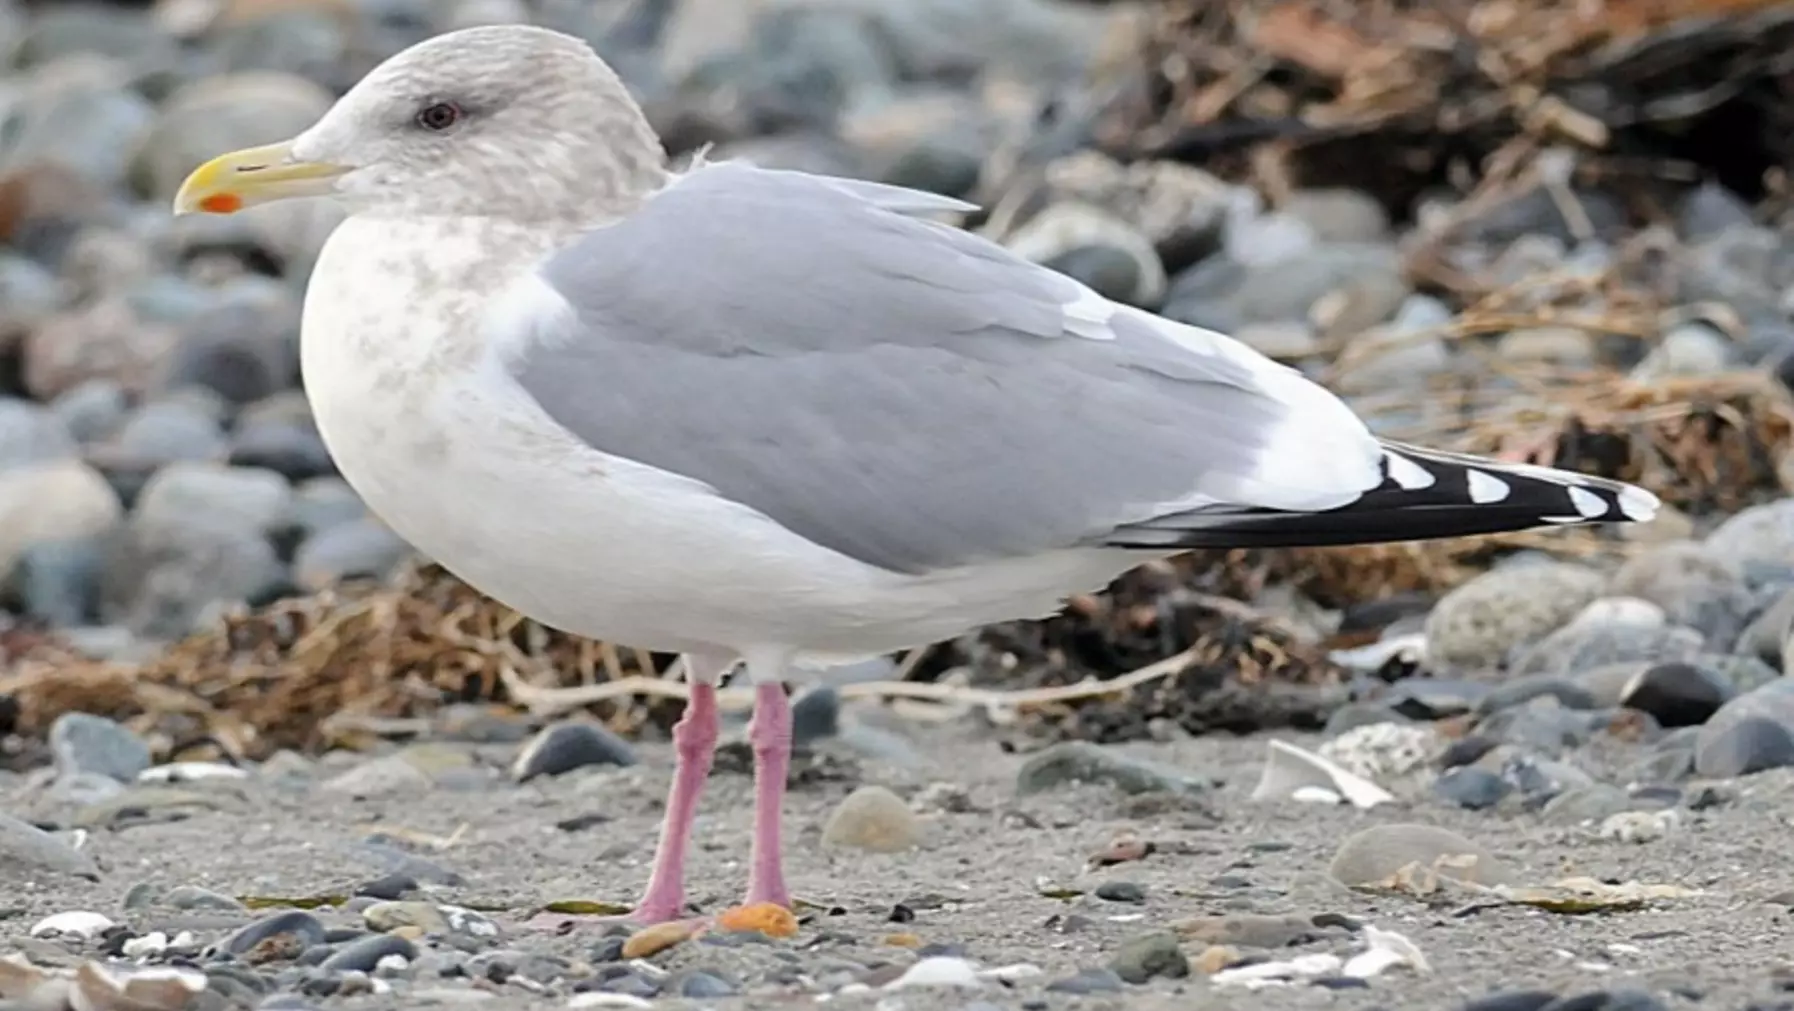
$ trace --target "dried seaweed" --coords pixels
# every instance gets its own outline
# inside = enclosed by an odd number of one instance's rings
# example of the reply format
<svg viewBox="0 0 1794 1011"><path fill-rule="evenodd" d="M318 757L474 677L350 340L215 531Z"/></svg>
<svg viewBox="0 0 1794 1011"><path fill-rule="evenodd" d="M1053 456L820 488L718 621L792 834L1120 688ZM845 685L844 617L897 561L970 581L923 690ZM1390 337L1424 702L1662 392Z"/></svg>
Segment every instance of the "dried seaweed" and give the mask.
<svg viewBox="0 0 1794 1011"><path fill-rule="evenodd" d="M1137 62L1145 79L1120 94L1098 131L1106 148L1121 157L1201 160L1215 167L1230 161L1243 173L1267 150L1296 181L1358 187L1381 194L1392 207L1408 207L1424 188L1447 181L1452 166L1470 166L1482 177L1489 161L1525 162L1527 156L1560 144L1603 155L1603 172L1687 180L1706 172L1747 193L1760 192L1765 171L1787 164L1794 147L1784 80L1794 53L1794 6L1783 0L1366 0L1172 0L1161 7Z"/></svg>

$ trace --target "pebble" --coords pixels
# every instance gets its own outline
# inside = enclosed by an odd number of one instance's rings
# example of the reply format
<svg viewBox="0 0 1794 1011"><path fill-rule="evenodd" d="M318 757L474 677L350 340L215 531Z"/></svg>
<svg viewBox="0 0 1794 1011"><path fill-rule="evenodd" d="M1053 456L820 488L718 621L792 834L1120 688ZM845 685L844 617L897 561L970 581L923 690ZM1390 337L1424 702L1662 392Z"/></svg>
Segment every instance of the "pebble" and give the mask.
<svg viewBox="0 0 1794 1011"><path fill-rule="evenodd" d="M692 925L682 921L671 921L648 926L630 935L623 943L619 951L621 958L626 959L648 958L683 942L692 936Z"/></svg>
<svg viewBox="0 0 1794 1011"><path fill-rule="evenodd" d="M62 839L17 818L0 811L0 875L8 878L31 877L44 873L60 874L95 881L100 880L99 868L90 853L77 849Z"/></svg>
<svg viewBox="0 0 1794 1011"><path fill-rule="evenodd" d="M133 732L112 720L79 712L69 712L53 721L49 734L49 744L59 775L93 774L105 776L121 782L131 782L153 763L149 746Z"/></svg>
<svg viewBox="0 0 1794 1011"><path fill-rule="evenodd" d="M1743 717L1718 730L1708 733L1705 727L1694 751L1693 770L1701 776L1723 778L1747 775L1765 770L1794 766L1794 737L1785 723L1761 717Z"/></svg>
<svg viewBox="0 0 1794 1011"><path fill-rule="evenodd" d="M633 749L624 741L602 726L585 720L576 720L548 726L520 751L512 766L512 777L520 783L539 776L557 776L576 769L594 766L632 766L638 761Z"/></svg>
<svg viewBox="0 0 1794 1011"><path fill-rule="evenodd" d="M1668 728L1702 725L1735 695L1732 686L1711 671L1697 665L1683 662L1655 663L1629 682L1623 690L1619 701L1625 706L1651 714L1661 726Z"/></svg>
<svg viewBox="0 0 1794 1011"><path fill-rule="evenodd" d="M0 576L9 572L35 549L87 540L108 532L119 523L124 513L118 496L103 476L88 464L75 460L22 464L9 469L0 464Z"/></svg>
<svg viewBox="0 0 1794 1011"><path fill-rule="evenodd" d="M464 950L475 950L490 946L499 936L499 927L483 914L459 906L416 901L403 900L377 902L362 910L362 919L370 929L388 933L412 926L427 935L435 935Z"/></svg>
<svg viewBox="0 0 1794 1011"><path fill-rule="evenodd" d="M1427 616L1425 627L1428 660L1452 669L1480 671L1498 668L1514 644L1536 641L1572 619L1605 590L1601 574L1577 565L1554 562L1499 568L1478 576L1446 594Z"/></svg>
<svg viewBox="0 0 1794 1011"><path fill-rule="evenodd" d="M374 972L384 959L394 956L410 961L417 957L417 948L409 939L388 933L369 936L345 945L327 958L319 968L329 971L349 971Z"/></svg>
<svg viewBox="0 0 1794 1011"><path fill-rule="evenodd" d="M976 966L965 958L946 956L923 957L896 978L884 985L886 989L900 989L917 986L974 988L982 986Z"/></svg>
<svg viewBox="0 0 1794 1011"><path fill-rule="evenodd" d="M1124 980L1113 968L1084 968L1073 975L1048 983L1044 990L1049 993L1064 993L1078 995L1089 995L1121 992L1124 987Z"/></svg>
<svg viewBox="0 0 1794 1011"><path fill-rule="evenodd" d="M1637 598L1659 605L1672 623L1687 626L1699 632L1711 648L1722 651L1731 648L1756 610L1754 597L1745 584L1741 564L1711 551L1704 543L1684 542L1655 546L1629 559L1610 579L1609 593Z"/></svg>
<svg viewBox="0 0 1794 1011"><path fill-rule="evenodd" d="M1373 826L1355 833L1341 843L1328 868L1328 875L1349 887L1373 887L1395 875L1411 864L1438 871L1443 876L1478 884L1491 885L1510 883L1513 879L1512 872L1492 854L1478 844L1451 830L1428 825L1396 823Z"/></svg>
<svg viewBox="0 0 1794 1011"><path fill-rule="evenodd" d="M876 853L895 853L914 848L921 840L921 822L903 800L885 786L867 785L856 789L840 802L825 822L821 840L825 846L856 849Z"/></svg>
<svg viewBox="0 0 1794 1011"><path fill-rule="evenodd" d="M371 759L321 783L319 789L328 793L360 797L377 797L425 791L437 786L452 785L478 773L471 755L467 750L444 744L421 744L406 747L392 754Z"/></svg>
<svg viewBox="0 0 1794 1011"><path fill-rule="evenodd" d="M1512 785L1497 774L1475 766L1462 766L1448 770L1439 776L1432 785L1434 794L1448 804L1470 810L1483 810L1495 807L1513 790Z"/></svg>
<svg viewBox="0 0 1794 1011"><path fill-rule="evenodd" d="M712 973L701 971L693 971L685 975L678 983L676 991L679 996L690 999L718 999L737 995L739 991L736 987L725 979Z"/></svg>
<svg viewBox="0 0 1794 1011"><path fill-rule="evenodd" d="M293 959L310 946L325 943L326 929L321 921L311 913L298 909L276 913L246 925L221 943L218 949L252 964L277 959Z"/></svg>
<svg viewBox="0 0 1794 1011"><path fill-rule="evenodd" d="M1191 966L1175 934L1167 931L1157 931L1136 936L1122 943L1110 957L1106 967L1122 980L1132 984L1143 984L1156 977L1179 979L1189 976Z"/></svg>
<svg viewBox="0 0 1794 1011"><path fill-rule="evenodd" d="M802 692L791 705L792 743L794 748L804 748L824 739L836 736L840 730L840 691L832 685L821 685Z"/></svg>
<svg viewBox="0 0 1794 1011"><path fill-rule="evenodd" d="M86 940L91 940L114 926L114 922L102 914L89 911L66 911L49 916L38 921L29 930L30 937L63 936Z"/></svg>
<svg viewBox="0 0 1794 1011"><path fill-rule="evenodd" d="M1208 792L1210 784L1173 767L1134 757L1119 749L1080 741L1055 743L1031 756L1017 773L1017 795L1026 796L1078 783L1104 783L1125 794L1165 792L1195 796Z"/></svg>
<svg viewBox="0 0 1794 1011"><path fill-rule="evenodd" d="M1137 883L1122 881L1101 883L1094 892L1097 897L1106 901L1137 904L1145 902L1147 898L1145 889Z"/></svg>
<svg viewBox="0 0 1794 1011"><path fill-rule="evenodd" d="M335 525L303 541L293 558L292 566L296 583L304 589L315 591L335 586L349 579L385 579L413 554L411 546L383 523L372 517L360 516Z"/></svg>
<svg viewBox="0 0 1794 1011"><path fill-rule="evenodd" d="M247 908L235 898L202 887L190 885L179 885L160 895L160 902L174 909L197 911L245 912Z"/></svg>

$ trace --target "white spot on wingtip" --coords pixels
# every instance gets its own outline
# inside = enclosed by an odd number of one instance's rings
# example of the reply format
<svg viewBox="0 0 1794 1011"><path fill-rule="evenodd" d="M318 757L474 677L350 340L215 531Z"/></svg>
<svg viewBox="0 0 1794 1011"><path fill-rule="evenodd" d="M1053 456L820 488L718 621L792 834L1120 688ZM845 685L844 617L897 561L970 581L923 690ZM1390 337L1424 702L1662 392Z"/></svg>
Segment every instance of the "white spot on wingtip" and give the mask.
<svg viewBox="0 0 1794 1011"><path fill-rule="evenodd" d="M1572 503L1579 513L1585 518L1599 518L1608 512L1608 502L1600 496L1584 488L1570 487L1567 492Z"/></svg>
<svg viewBox="0 0 1794 1011"><path fill-rule="evenodd" d="M1392 451L1384 453L1389 478L1404 490L1413 491L1428 488L1435 484L1437 479L1432 472L1408 458Z"/></svg>
<svg viewBox="0 0 1794 1011"><path fill-rule="evenodd" d="M1639 522L1645 522L1654 519L1662 503L1658 497L1644 489L1629 485L1622 488L1618 494L1617 499L1621 512L1629 519Z"/></svg>
<svg viewBox="0 0 1794 1011"><path fill-rule="evenodd" d="M1502 501L1508 497L1511 492L1511 486L1497 477L1481 470L1467 468L1466 473L1469 497L1474 504L1489 504Z"/></svg>

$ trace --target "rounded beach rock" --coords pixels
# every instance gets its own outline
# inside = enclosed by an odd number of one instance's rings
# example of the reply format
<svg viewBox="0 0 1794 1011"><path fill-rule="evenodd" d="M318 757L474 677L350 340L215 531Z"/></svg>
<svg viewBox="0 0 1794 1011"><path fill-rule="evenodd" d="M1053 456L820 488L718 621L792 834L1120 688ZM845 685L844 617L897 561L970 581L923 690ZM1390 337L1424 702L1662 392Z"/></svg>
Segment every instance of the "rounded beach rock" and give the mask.
<svg viewBox="0 0 1794 1011"><path fill-rule="evenodd" d="M822 840L826 846L849 848L872 852L893 853L913 848L921 839L921 829L917 818L902 799L886 787L869 785L860 787L843 800L830 816L824 828Z"/></svg>
<svg viewBox="0 0 1794 1011"><path fill-rule="evenodd" d="M1551 562L1516 565L1488 572L1460 586L1443 597L1427 617L1425 629L1429 660L1448 668L1472 670L1497 668L1514 644L1535 641L1569 621L1604 592L1602 575L1578 565Z"/></svg>
<svg viewBox="0 0 1794 1011"><path fill-rule="evenodd" d="M1499 885L1513 881L1512 872L1483 847L1452 831L1434 826L1400 823L1375 826L1348 837L1341 845L1328 868L1329 876L1352 888L1376 887L1410 865L1438 872L1440 876L1482 885Z"/></svg>

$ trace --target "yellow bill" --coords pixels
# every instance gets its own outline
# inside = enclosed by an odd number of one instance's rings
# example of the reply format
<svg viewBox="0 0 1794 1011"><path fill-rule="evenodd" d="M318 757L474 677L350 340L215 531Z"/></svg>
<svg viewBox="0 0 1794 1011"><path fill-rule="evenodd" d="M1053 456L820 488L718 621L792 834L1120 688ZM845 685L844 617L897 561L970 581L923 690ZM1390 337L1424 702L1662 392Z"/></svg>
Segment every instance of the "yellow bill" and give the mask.
<svg viewBox="0 0 1794 1011"><path fill-rule="evenodd" d="M330 192L333 180L350 170L346 167L329 163L294 160L289 141L223 154L201 165L186 178L175 196L173 210L176 215L198 212L217 214L230 214L251 206L294 197L323 195Z"/></svg>

